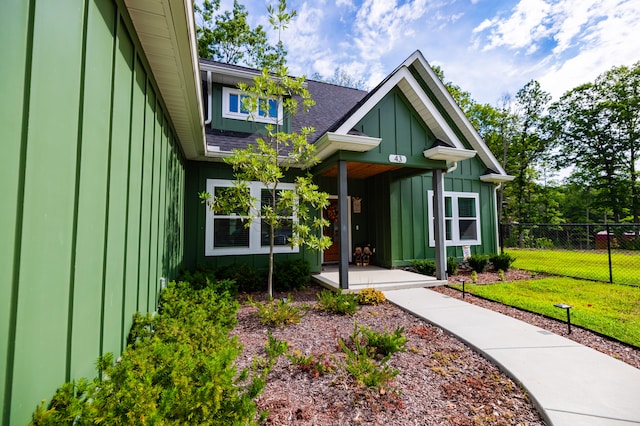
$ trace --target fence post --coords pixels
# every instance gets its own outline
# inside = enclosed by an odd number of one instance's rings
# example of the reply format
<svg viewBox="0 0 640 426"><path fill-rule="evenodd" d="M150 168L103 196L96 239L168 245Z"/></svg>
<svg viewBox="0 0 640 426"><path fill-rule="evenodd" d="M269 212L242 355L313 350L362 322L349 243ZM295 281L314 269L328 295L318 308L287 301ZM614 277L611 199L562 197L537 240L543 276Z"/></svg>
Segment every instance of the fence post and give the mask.
<svg viewBox="0 0 640 426"><path fill-rule="evenodd" d="M609 272L610 283L613 283L612 270L611 246L611 244L610 227L608 221L604 224L606 225L607 241L608 260Z"/></svg>

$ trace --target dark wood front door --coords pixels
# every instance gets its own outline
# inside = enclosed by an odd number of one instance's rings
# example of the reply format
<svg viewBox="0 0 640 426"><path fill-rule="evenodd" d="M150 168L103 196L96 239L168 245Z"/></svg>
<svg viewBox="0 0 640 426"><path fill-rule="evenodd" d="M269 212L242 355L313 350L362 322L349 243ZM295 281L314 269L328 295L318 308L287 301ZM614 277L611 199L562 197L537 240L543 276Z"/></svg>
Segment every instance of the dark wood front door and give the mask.
<svg viewBox="0 0 640 426"><path fill-rule="evenodd" d="M330 224L329 226L323 229L323 235L331 237L332 245L323 252L323 263L332 263L339 262L339 249L340 245L338 219L338 199L330 199L330 204L327 209L323 210L323 217L328 220Z"/></svg>

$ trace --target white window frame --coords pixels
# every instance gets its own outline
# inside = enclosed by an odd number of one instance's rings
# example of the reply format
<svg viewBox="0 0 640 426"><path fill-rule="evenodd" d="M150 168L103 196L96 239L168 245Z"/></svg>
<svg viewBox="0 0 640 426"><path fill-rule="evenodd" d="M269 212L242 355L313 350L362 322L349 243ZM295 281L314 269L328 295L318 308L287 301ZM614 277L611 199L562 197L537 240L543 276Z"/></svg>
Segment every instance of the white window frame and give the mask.
<svg viewBox="0 0 640 426"><path fill-rule="evenodd" d="M446 246L463 246L482 245L481 234L480 209L479 198L479 194L471 192L454 192L444 191L445 200L447 197L451 198L452 208L452 217L444 220L452 220L451 233L452 238L445 241ZM460 220L468 220L471 218L459 217L458 204L459 198L471 198L475 200L475 210L476 232L477 238L473 240L466 239L464 240L460 239L459 230ZM427 193L428 203L429 247L435 247L434 225L435 221L434 214L434 208L433 191L428 189Z"/></svg>
<svg viewBox="0 0 640 426"><path fill-rule="evenodd" d="M248 113L240 112L241 104L242 106L241 96L248 96L247 94L236 88L227 87L223 87L222 91L223 95L222 102L222 116L226 118L242 120L248 120L271 124L277 124L281 125L283 122L283 111L282 102L278 101L277 104L277 117L268 116L261 116L256 110L252 114ZM239 112L230 111L230 95L237 95L239 103Z"/></svg>
<svg viewBox="0 0 640 426"><path fill-rule="evenodd" d="M269 246L263 246L261 236L261 222L260 218L255 218L249 228L249 247L234 247L214 248L214 217L221 218L230 218L237 215L216 215L205 206L206 211L205 230L205 256L243 255L256 254L269 254ZM251 213L256 214L261 208L261 191L268 188L260 182L249 182L250 195L257 200L257 205L254 206ZM206 184L206 191L213 197L215 194L215 187L233 187L233 181L222 179L207 179ZM274 253L299 253L299 246L277 245L274 248ZM277 190L295 190L295 184L288 183L280 183ZM292 219L295 223L297 219L294 214Z"/></svg>

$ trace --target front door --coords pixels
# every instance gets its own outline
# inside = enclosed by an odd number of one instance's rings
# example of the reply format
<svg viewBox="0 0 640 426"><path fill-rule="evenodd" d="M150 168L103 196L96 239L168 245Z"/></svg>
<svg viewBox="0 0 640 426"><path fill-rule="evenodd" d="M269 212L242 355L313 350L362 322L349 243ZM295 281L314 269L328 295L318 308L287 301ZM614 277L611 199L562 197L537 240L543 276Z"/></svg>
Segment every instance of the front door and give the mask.
<svg viewBox="0 0 640 426"><path fill-rule="evenodd" d="M332 241L332 245L323 252L323 263L334 263L339 262L340 255L339 251L340 243L339 237L338 212L338 199L334 198L329 199L330 204L327 208L323 210L323 217L329 222L329 226L323 228L323 235L330 237Z"/></svg>

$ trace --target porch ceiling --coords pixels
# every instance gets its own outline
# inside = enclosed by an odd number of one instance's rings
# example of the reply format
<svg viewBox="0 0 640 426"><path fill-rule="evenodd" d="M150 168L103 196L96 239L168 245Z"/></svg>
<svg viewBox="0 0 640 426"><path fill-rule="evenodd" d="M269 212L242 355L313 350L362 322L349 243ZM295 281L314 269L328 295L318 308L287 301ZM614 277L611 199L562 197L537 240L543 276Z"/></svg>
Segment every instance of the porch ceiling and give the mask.
<svg viewBox="0 0 640 426"><path fill-rule="evenodd" d="M347 174L348 178L360 179L364 179L386 172L393 170L401 169L403 166L393 165L376 164L355 162L347 162ZM338 169L336 165L320 173L321 176L336 177Z"/></svg>

